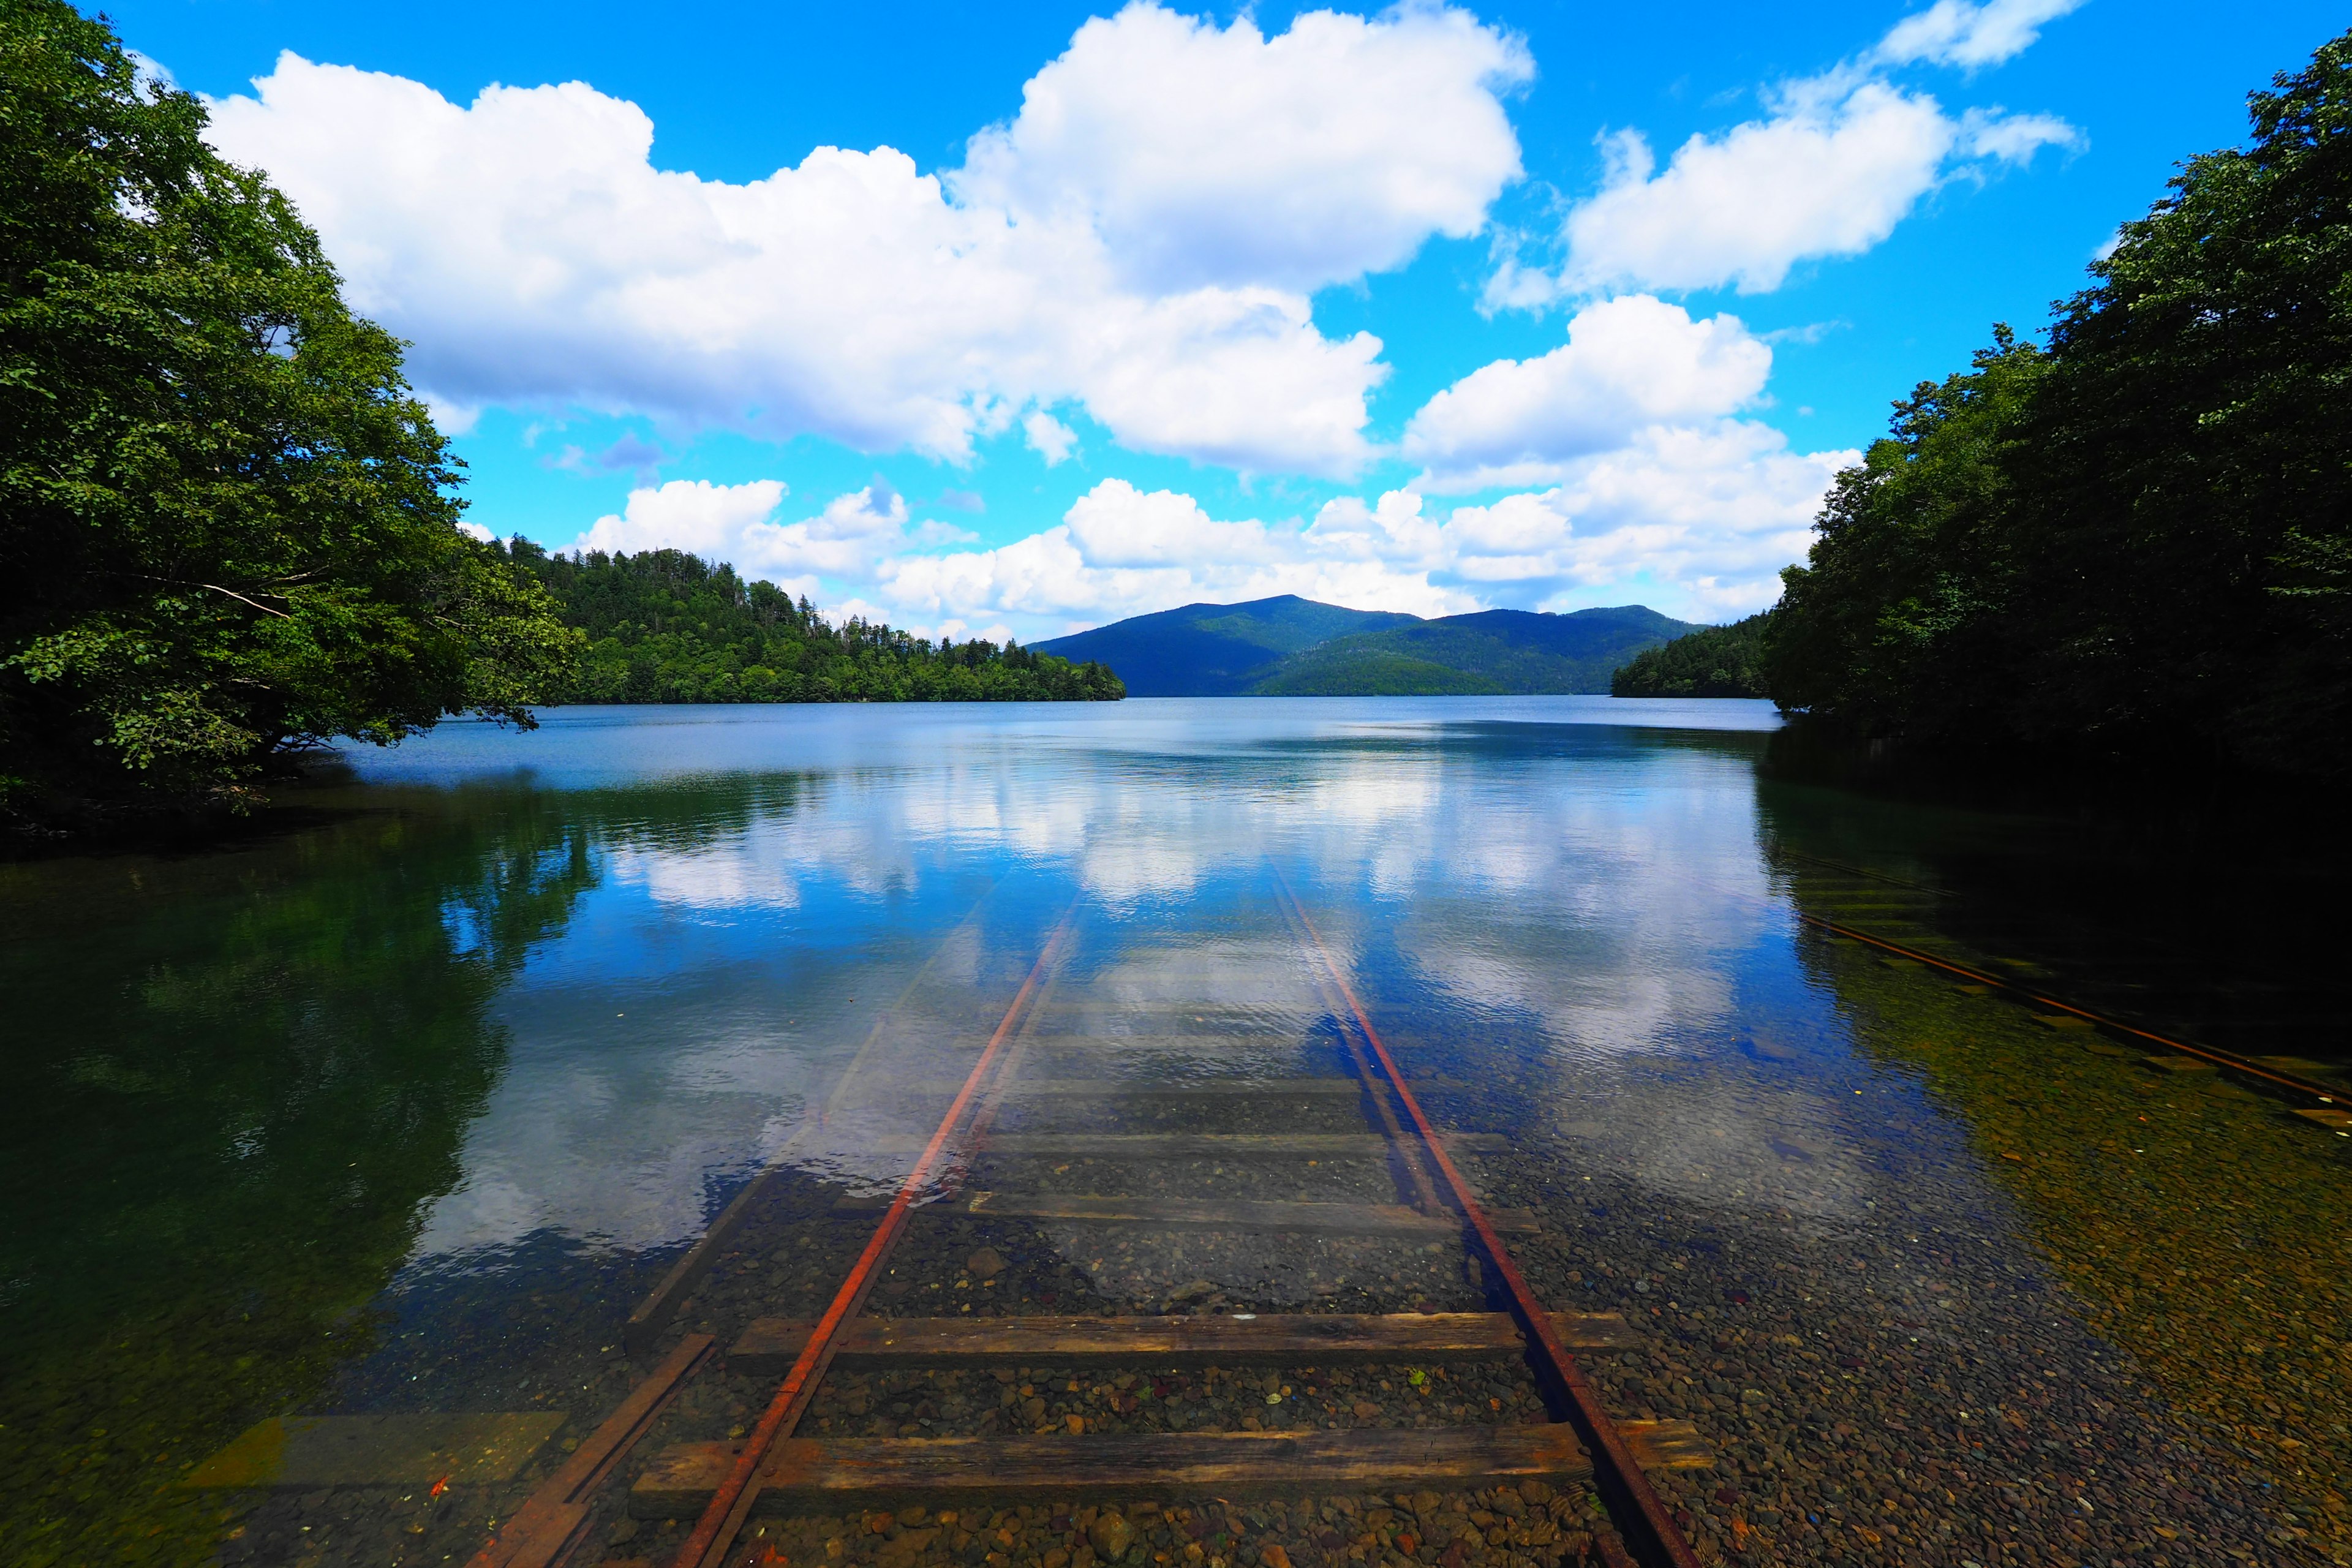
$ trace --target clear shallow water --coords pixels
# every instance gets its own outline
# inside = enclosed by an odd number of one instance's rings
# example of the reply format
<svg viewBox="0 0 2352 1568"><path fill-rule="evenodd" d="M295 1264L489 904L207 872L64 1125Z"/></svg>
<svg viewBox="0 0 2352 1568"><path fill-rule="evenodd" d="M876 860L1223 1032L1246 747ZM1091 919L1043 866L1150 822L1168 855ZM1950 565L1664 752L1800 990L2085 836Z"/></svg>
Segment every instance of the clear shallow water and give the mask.
<svg viewBox="0 0 2352 1568"><path fill-rule="evenodd" d="M1805 937L1801 910L2031 973L2253 1047L2326 1053L2341 998L2209 940L2243 922L2200 885L2201 910L2101 890L2151 884L2144 864L2103 865L2066 826L1867 802L1760 775L1774 716L1763 703L1449 700L1138 700L1110 707L567 710L530 735L456 724L300 794L301 820L205 854L77 858L0 869L16 1094L6 1108L0 1525L29 1560L203 1560L245 1516L240 1503L170 1483L248 1422L291 1409L516 1409L559 1400L589 1422L616 1395L610 1350L627 1309L751 1172L780 1160L806 1202L893 1183L939 1110L915 1086L958 1076L1059 923L1069 922L1049 1031L1107 1039L1041 1076L1254 1081L1344 1073L1305 951L1276 901L1286 879L1447 1126L1511 1140L1482 1170L1496 1201L1545 1213L1556 1240L1529 1268L1553 1297L1648 1313L1687 1340L1695 1383L1640 1372L1628 1405L1698 1415L1722 1334L1865 1335L1958 1353L1979 1332L2020 1344L2019 1378L2064 1370L2114 1410L2147 1378L2258 1453L2246 1475L2324 1495L2345 1440L2333 1399L2341 1160L2268 1102L2172 1086L2035 1028L2021 1012ZM1200 1278L1234 1307L1378 1310L1480 1302L1457 1264L1258 1243L1164 1253L1047 1226L1022 1242L1061 1270L1055 1298L1152 1311ZM1198 1160L1117 1172L1033 1163L992 1178L1081 1193L1117 1180L1173 1195L1395 1201L1381 1161L1315 1168ZM1915 1430L1907 1370L1876 1359L1830 1382L1885 1377L1884 1397L1850 1411L1790 1371L1778 1425L1718 1433L1781 1474L1888 1420ZM2294 1315L2293 1391L2248 1351L2235 1403L2199 1405L2189 1340L2265 1335ZM2252 1164L2269 1184L2219 1252L2200 1181ZM803 1286L703 1292L719 1332ZM2134 1406L2136 1447L2190 1442L2189 1417ZM2226 1279L2236 1308L2189 1331L2186 1296ZM1989 1386L1942 1399L1936 1420L1977 1420L2005 1397ZM1247 1026L1256 1054L1171 1039ZM1832 1506L1791 1491L1771 1531ZM2184 1526L2195 1541L2255 1528L2233 1515ZM1701 1490L1696 1518L1727 1536L1731 1508Z"/></svg>

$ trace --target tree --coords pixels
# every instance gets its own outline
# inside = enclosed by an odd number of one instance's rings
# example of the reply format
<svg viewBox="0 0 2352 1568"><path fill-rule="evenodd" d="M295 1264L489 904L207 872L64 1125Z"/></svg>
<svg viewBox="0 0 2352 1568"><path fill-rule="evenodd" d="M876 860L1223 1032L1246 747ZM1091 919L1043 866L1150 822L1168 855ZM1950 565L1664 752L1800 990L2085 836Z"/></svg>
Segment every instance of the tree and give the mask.
<svg viewBox="0 0 2352 1568"><path fill-rule="evenodd" d="M0 0L0 806L18 815L93 805L242 803L289 752L341 736L387 744L458 711L528 725L528 704L565 675L577 647L536 582L459 529L458 466L402 376L399 342L348 310L316 237L266 179L222 162L202 142L206 112L194 97L140 77L110 28L54 0Z"/></svg>
<svg viewBox="0 0 2352 1568"><path fill-rule="evenodd" d="M1789 570L1767 657L1775 700L1863 734L2077 755L2187 761L2205 768L2335 775L2352 769L2352 430L2342 412L2352 404L2352 32L2251 98L2251 143L2190 159L2147 217L2126 225L2088 287L2061 306L2040 350L2002 332L1970 369L1898 405L1892 434L1835 482L1806 566Z"/></svg>
<svg viewBox="0 0 2352 1568"><path fill-rule="evenodd" d="M1760 662L1772 616L1769 610L1727 625L1704 627L1640 653L1612 672L1611 695L1622 698L1718 698L1759 699L1767 696Z"/></svg>
<svg viewBox="0 0 2352 1568"><path fill-rule="evenodd" d="M1866 737L1899 732L1942 742L1980 733L2015 690L1992 674L2012 662L2004 616L2014 584L2004 537L2015 511L2012 471L2021 420L2046 364L2043 353L1998 326L1993 348L1979 353L1970 371L1921 384L1896 407L1890 436L1871 445L1861 466L1839 473L1821 511L1808 566L1783 572L1784 594L1766 639L1764 656L1771 694L1783 707L1831 717Z"/></svg>
<svg viewBox="0 0 2352 1568"><path fill-rule="evenodd" d="M565 620L590 639L576 679L563 690L564 700L604 703L957 700L1107 700L1124 697L1124 684L1098 662L1078 665L1008 642L1003 648L982 639L937 642L855 616L839 628L825 621L804 596L798 602L771 583L744 581L731 567L670 548L636 553L593 552L553 555L519 536L507 545L513 561L534 574L552 595Z"/></svg>

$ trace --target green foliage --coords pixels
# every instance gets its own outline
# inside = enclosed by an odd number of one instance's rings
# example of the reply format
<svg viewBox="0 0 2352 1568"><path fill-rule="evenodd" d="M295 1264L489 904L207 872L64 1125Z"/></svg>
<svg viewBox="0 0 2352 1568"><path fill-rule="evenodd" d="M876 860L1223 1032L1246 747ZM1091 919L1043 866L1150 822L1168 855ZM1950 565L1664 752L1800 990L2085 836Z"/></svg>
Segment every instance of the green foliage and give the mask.
<svg viewBox="0 0 2352 1568"><path fill-rule="evenodd" d="M1688 626L1641 606L1617 606L1556 615L1495 609L1344 636L1287 657L1252 689L1262 694L1368 695L1595 693L1607 689L1612 672L1627 656L1666 641Z"/></svg>
<svg viewBox="0 0 2352 1568"><path fill-rule="evenodd" d="M1276 673L1250 689L1255 694L1273 696L1443 695L1496 694L1509 689L1488 677L1385 647L1360 646L1360 639L1350 637L1282 662Z"/></svg>
<svg viewBox="0 0 2352 1568"><path fill-rule="evenodd" d="M1728 698L1761 699L1768 695L1762 667L1763 647L1771 618L1769 611L1725 626L1706 627L1642 653L1618 668L1611 678L1611 695L1618 697Z"/></svg>
<svg viewBox="0 0 2352 1568"><path fill-rule="evenodd" d="M1009 642L1002 648L983 640L937 643L856 618L837 628L770 583L742 581L732 569L676 550L555 557L520 537L509 542L510 560L532 574L589 642L585 657L561 700L604 703L960 700L1116 700L1126 693L1117 676L1097 662L1079 665Z"/></svg>
<svg viewBox="0 0 2352 1568"><path fill-rule="evenodd" d="M509 1042L491 1004L598 879L606 827L521 795L496 813L475 800L358 816L239 855L48 859L0 873L0 982L22 1032L11 1059L19 1090L0 1111L0 1176L19 1209L0 1242L0 1533L23 1568L216 1563L223 1534L251 1500L175 1484L249 1423L313 1404L382 1338L383 1289L413 1250L429 1203L461 1182L465 1141L505 1069Z"/></svg>
<svg viewBox="0 0 2352 1568"><path fill-rule="evenodd" d="M2338 774L2352 762L2352 443L2342 414L2352 395L2352 33L2252 99L2252 142L2191 159L2148 216L2127 226L2087 288L2062 307L2041 351L2001 334L1971 369L1899 405L1893 435L1837 482L1807 567L1790 570L1769 659L1774 698L1865 734L2111 755L2164 756L2225 767Z"/></svg>
<svg viewBox="0 0 2352 1568"><path fill-rule="evenodd" d="M563 677L575 646L534 584L457 529L454 463L401 374L399 342L347 310L315 236L262 177L222 163L201 141L206 111L192 96L140 80L111 31L56 0L0 0L0 805L36 811L79 799L185 803L244 797L280 753L343 735L386 744L459 710L528 724L526 705Z"/></svg>

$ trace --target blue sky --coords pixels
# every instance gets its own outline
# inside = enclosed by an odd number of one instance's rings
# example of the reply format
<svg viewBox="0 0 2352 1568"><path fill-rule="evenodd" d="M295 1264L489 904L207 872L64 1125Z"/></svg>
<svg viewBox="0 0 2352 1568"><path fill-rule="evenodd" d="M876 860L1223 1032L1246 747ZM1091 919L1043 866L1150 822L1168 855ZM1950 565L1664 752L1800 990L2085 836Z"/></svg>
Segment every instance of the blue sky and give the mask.
<svg viewBox="0 0 2352 1568"><path fill-rule="evenodd" d="M2057 0L1623 8L1523 4L1332 12L1161 7L709 6L661 17L618 5L304 6L239 0L132 0L110 11L128 44L215 104L215 145L271 173L320 231L356 304L412 342L411 368L469 468L472 521L551 544L691 547L845 610L940 634L1041 637L1181 603L1286 593L1423 614L1643 602L1691 619L1725 619L1770 603L1826 484L1914 382L1960 367L1997 319L2036 328L2119 222L2144 212L2179 158L2243 137L2245 92L2304 61L2343 18L2301 0L2253 7Z"/></svg>

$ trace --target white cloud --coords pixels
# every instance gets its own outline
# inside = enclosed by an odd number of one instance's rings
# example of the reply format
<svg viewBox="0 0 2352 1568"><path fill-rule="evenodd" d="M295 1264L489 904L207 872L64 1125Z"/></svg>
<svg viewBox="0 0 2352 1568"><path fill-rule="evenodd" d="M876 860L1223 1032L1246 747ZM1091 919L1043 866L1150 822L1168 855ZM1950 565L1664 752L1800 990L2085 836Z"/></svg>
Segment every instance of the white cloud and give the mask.
<svg viewBox="0 0 2352 1568"><path fill-rule="evenodd" d="M770 519L786 495L788 488L780 480L763 479L733 486L716 485L707 480L677 480L631 491L622 514L602 516L573 542L583 550L633 552L667 548L684 550L716 559L733 559L746 529Z"/></svg>
<svg viewBox="0 0 2352 1568"><path fill-rule="evenodd" d="M1501 605L1559 609L1639 597L1669 613L1701 618L1748 614L1777 598L1779 568L1802 556L1820 500L1836 469L1859 460L1853 450L1795 454L1778 432L1755 422L1723 419L1691 427L1649 426L1613 448L1555 464L1559 482L1435 516L1416 489L1330 500L1309 521L1218 521L1190 496L1107 479L1075 503L1059 525L993 549L893 557L879 564L871 595L898 622L1002 618L1032 637L1200 601L1234 602L1286 593L1361 607L1436 616Z"/></svg>
<svg viewBox="0 0 2352 1568"><path fill-rule="evenodd" d="M1055 466L1069 457L1077 443L1076 432L1043 410L1034 410L1024 417L1022 426L1030 446L1041 455L1048 467Z"/></svg>
<svg viewBox="0 0 2352 1568"><path fill-rule="evenodd" d="M1929 9L1905 18L1888 32L1874 52L1875 58L1889 64L1927 63L1958 66L1972 69L2005 62L2038 40L2041 25L2077 10L2084 0L1989 0L1980 5L1967 0L1937 0Z"/></svg>
<svg viewBox="0 0 2352 1568"><path fill-rule="evenodd" d="M1126 275L1154 293L1267 284L1299 292L1402 265L1432 233L1465 237L1482 228L1487 205L1520 172L1518 146L1498 96L1533 78L1525 46L1460 10L1407 4L1374 20L1328 11L1309 12L1269 41L1245 13L1226 27L1148 5L1130 5L1115 18L1086 22L1065 54L1027 82L1019 117L979 135L950 187L969 202L1028 216L1073 213L1091 220Z"/></svg>
<svg viewBox="0 0 2352 1568"><path fill-rule="evenodd" d="M1686 424L1732 414L1761 395L1771 366L1771 350L1727 313L1695 321L1684 309L1646 295L1631 295L1584 307L1568 324L1568 343L1537 359L1493 362L1434 395L1409 422L1402 445L1404 457L1428 464L1423 488L1462 490L1557 479L1569 460L1620 447L1640 429L1657 424Z"/></svg>
<svg viewBox="0 0 2352 1568"><path fill-rule="evenodd" d="M1269 40L1245 17L1223 29L1141 3L1091 23L1032 81L1021 115L976 137L966 169L928 176L898 151L821 148L764 179L738 185L652 166L653 123L639 108L583 84L487 89L463 108L416 81L284 56L254 92L214 103L212 138L228 158L268 170L320 231L358 307L412 342L411 373L440 408L569 405L961 459L1026 409L1073 400L1129 447L1260 469L1347 475L1367 459L1365 396L1384 373L1370 334L1328 340L1315 328L1304 289L1402 263L1430 235L1471 233L1519 163L1499 96L1528 77L1524 48L1465 13L1416 4L1370 20L1315 12Z"/></svg>
<svg viewBox="0 0 2352 1568"><path fill-rule="evenodd" d="M816 574L830 577L859 576L870 573L884 556L910 543L905 527L909 512L905 499L878 478L865 489L836 497L815 517L783 525L760 520L743 530L741 549L745 562L757 571L794 577Z"/></svg>
<svg viewBox="0 0 2352 1568"><path fill-rule="evenodd" d="M1725 421L1705 428L1653 428L1618 449L1571 465L1562 483L1546 490L1509 496L1487 505L1458 507L1444 524L1444 548L1453 572L1463 581L1542 609L1595 602L1596 593L1656 589L1653 606L1696 619L1750 613L1776 600L1780 567L1802 557L1822 494L1837 470L1860 460L1854 450L1795 454L1778 431L1754 422Z"/></svg>
<svg viewBox="0 0 2352 1568"><path fill-rule="evenodd" d="M1934 9L1903 22L1862 62L1782 84L1766 95L1767 115L1716 134L1694 134L1661 167L1649 141L1637 130L1621 129L1601 137L1604 172L1600 190L1570 208L1559 237L1567 257L1556 269L1503 256L1485 290L1486 308L1528 308L1616 289L1695 290L1733 286L1745 294L1775 290L1804 261L1860 255L1884 241L1931 191L1954 178L1984 178L1990 163L2024 164L2043 146L2081 147L2081 132L2058 117L1976 108L1953 116L1933 96L1895 87L1873 68L1922 58L1970 65L2006 58L2032 41L2037 24L2073 6L2059 0L1994 0L1981 7L1941 0Z"/></svg>
<svg viewBox="0 0 2352 1568"><path fill-rule="evenodd" d="M1559 283L1572 292L1612 286L1694 290L1732 285L1746 293L1776 290L1801 260L1861 254L1881 242L1962 159L1988 156L2021 163L2042 145L2072 139L2072 128L2048 117L1949 116L1931 97L1867 79L1843 92L1803 91L1785 99L1773 117L1687 141L1661 172L1646 142L1635 132L1618 132L1607 143L1608 171L1601 192L1571 211L1565 227L1570 258Z"/></svg>

